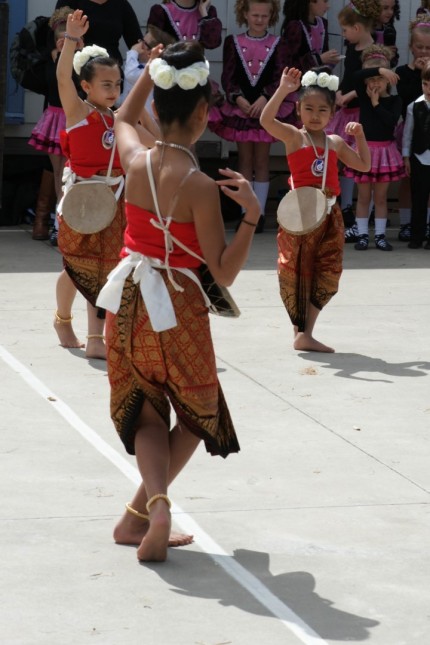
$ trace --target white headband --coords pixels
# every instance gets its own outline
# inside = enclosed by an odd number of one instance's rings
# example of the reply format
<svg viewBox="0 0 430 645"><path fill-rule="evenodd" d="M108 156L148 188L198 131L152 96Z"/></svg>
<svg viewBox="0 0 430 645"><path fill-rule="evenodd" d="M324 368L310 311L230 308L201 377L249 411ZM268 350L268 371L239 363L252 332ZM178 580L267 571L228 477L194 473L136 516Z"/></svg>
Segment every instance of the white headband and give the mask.
<svg viewBox="0 0 430 645"><path fill-rule="evenodd" d="M178 85L182 90L190 90L195 88L198 84L202 86L206 84L209 74L209 63L205 58L205 62L197 62L187 67L181 69L177 69L169 64L164 60L160 58L156 58L150 64L149 70L151 78L156 86L166 90L171 89L174 85Z"/></svg>
<svg viewBox="0 0 430 645"><path fill-rule="evenodd" d="M73 59L73 67L76 73L76 74L80 75L81 70L84 65L92 58L100 57L105 58L109 57L108 51L104 48L100 47L96 45L85 46L82 50L76 52Z"/></svg>
<svg viewBox="0 0 430 645"><path fill-rule="evenodd" d="M310 70L303 75L301 82L302 87L307 87L316 85L321 88L327 88L328 90L336 92L339 86L339 78L334 75L330 75L326 72L322 72L318 74L314 71Z"/></svg>

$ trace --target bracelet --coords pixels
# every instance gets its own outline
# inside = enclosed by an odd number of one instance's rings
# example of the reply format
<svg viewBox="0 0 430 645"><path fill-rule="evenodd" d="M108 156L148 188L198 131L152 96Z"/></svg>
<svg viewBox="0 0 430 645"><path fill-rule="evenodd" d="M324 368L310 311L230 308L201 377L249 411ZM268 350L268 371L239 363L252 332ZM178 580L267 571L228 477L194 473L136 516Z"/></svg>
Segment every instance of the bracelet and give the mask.
<svg viewBox="0 0 430 645"><path fill-rule="evenodd" d="M256 228L257 226L257 224L255 224L243 218L241 219L241 223L244 223L252 227Z"/></svg>
<svg viewBox="0 0 430 645"><path fill-rule="evenodd" d="M80 42L81 38L79 37L74 37L70 35L66 32L63 37L77 43Z"/></svg>

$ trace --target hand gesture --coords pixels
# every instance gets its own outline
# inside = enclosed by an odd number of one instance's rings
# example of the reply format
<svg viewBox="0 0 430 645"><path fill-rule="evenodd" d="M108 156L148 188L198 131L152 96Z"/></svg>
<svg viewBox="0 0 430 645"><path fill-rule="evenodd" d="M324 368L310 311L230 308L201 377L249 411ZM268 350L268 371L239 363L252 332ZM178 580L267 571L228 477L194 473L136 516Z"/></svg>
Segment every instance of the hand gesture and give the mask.
<svg viewBox="0 0 430 645"><path fill-rule="evenodd" d="M380 98L379 95L377 88L368 86L366 88L366 93L367 95L370 99L373 107L375 107L380 104L379 103Z"/></svg>
<svg viewBox="0 0 430 645"><path fill-rule="evenodd" d="M301 87L301 82L300 82L302 74L301 71L295 68L290 68L286 67L283 71L280 81L280 87L285 90L289 93L296 91Z"/></svg>
<svg viewBox="0 0 430 645"><path fill-rule="evenodd" d="M411 174L411 172L410 157L405 157L403 158L406 174L409 178Z"/></svg>
<svg viewBox="0 0 430 645"><path fill-rule="evenodd" d="M264 96L260 96L250 107L248 115L252 118L259 118L264 107L267 103L267 99Z"/></svg>
<svg viewBox="0 0 430 645"><path fill-rule="evenodd" d="M350 122L346 124L345 129L345 133L352 136L356 138L364 135L362 124L357 122Z"/></svg>
<svg viewBox="0 0 430 645"><path fill-rule="evenodd" d="M422 70L425 66L429 60L429 58L425 57L419 57L414 60L414 68L417 69Z"/></svg>
<svg viewBox="0 0 430 645"><path fill-rule="evenodd" d="M379 68L379 72L381 76L387 80L390 84L391 85L396 85L399 79L399 75L397 73L390 69L383 68Z"/></svg>
<svg viewBox="0 0 430 645"><path fill-rule="evenodd" d="M211 4L211 0L200 0L199 5L199 11L201 16L203 17L207 17L209 8Z"/></svg>
<svg viewBox="0 0 430 645"><path fill-rule="evenodd" d="M149 63L156 59L160 57L163 50L164 50L164 46L160 43L152 48L150 51L148 59L148 63Z"/></svg>
<svg viewBox="0 0 430 645"><path fill-rule="evenodd" d="M254 192L251 187L249 181L244 178L243 175L228 168L224 169L219 169L219 173L226 178L216 181L217 185L221 188L222 192L239 204L243 209L247 210L259 204Z"/></svg>
<svg viewBox="0 0 430 645"><path fill-rule="evenodd" d="M251 105L249 102L246 98L242 96L238 96L236 100L236 104L239 109L247 116L251 115L250 114Z"/></svg>
<svg viewBox="0 0 430 645"><path fill-rule="evenodd" d="M340 55L338 51L334 49L331 49L319 55L323 64L328 65L336 65L341 59L340 60Z"/></svg>
<svg viewBox="0 0 430 645"><path fill-rule="evenodd" d="M88 30L89 26L88 18L83 12L82 10L76 10L67 16L67 20L66 33L74 38L82 38Z"/></svg>

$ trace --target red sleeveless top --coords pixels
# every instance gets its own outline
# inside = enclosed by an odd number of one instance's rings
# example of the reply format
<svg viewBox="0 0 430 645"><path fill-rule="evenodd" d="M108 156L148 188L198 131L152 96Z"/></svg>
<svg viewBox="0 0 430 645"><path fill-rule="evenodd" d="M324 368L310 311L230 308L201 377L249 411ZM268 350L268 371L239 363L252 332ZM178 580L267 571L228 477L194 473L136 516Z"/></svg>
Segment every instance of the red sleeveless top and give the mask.
<svg viewBox="0 0 430 645"><path fill-rule="evenodd" d="M321 187L322 183L322 175L314 175L312 171L312 166L316 159L313 146L307 146L299 149L287 156L288 165L294 181L294 188L306 186ZM326 179L326 188L334 195L340 195L340 187L337 161L338 163L337 155L334 149L329 149L328 154L328 165ZM317 147L317 151L319 155L324 155L324 149ZM291 177L288 182L291 186Z"/></svg>
<svg viewBox="0 0 430 645"><path fill-rule="evenodd" d="M68 160L68 164L75 173L79 176L87 178L107 170L110 161L111 153L111 149L107 150L103 147L101 142L102 136L106 129L101 117L97 111L92 111L84 120L67 130L61 131L60 138L61 146L64 154ZM116 148L113 165L113 170L119 171L123 173L119 157L118 151ZM113 125L111 117L107 116L105 118L109 126Z"/></svg>
<svg viewBox="0 0 430 645"><path fill-rule="evenodd" d="M127 249L151 257L164 261L166 253L164 236L163 232L155 227L150 222L151 218L158 222L157 215L145 209L126 201L125 206L127 224L124 236L124 246L121 252L121 257L127 256ZM194 222L176 222L172 220L169 227L171 234L194 252L202 257L202 254L196 234ZM173 242L173 249L169 256L169 263L171 267L182 268L197 268L202 263Z"/></svg>

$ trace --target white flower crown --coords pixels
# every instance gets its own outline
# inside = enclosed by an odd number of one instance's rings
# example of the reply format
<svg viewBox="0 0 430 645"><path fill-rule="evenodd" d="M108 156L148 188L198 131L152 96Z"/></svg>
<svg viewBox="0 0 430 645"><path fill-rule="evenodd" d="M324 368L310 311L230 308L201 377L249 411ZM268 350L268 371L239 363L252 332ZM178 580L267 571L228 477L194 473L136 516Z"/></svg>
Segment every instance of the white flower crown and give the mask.
<svg viewBox="0 0 430 645"><path fill-rule="evenodd" d="M76 73L76 74L80 75L81 69L91 58L100 57L104 58L109 57L108 51L104 48L100 47L96 45L85 46L82 50L76 52L73 59L73 67Z"/></svg>
<svg viewBox="0 0 430 645"><path fill-rule="evenodd" d="M314 85L323 88L327 88L328 90L336 92L339 86L339 78L334 75L330 75L326 72L322 72L318 74L314 71L310 70L303 75L301 82L302 87L308 87Z"/></svg>
<svg viewBox="0 0 430 645"><path fill-rule="evenodd" d="M166 90L171 89L174 85L178 85L182 90L190 90L195 88L198 84L202 86L206 84L209 74L209 63L205 58L205 62L197 62L187 67L181 69L177 69L169 64L164 60L160 58L156 58L150 63L149 70L151 78L156 86Z"/></svg>

